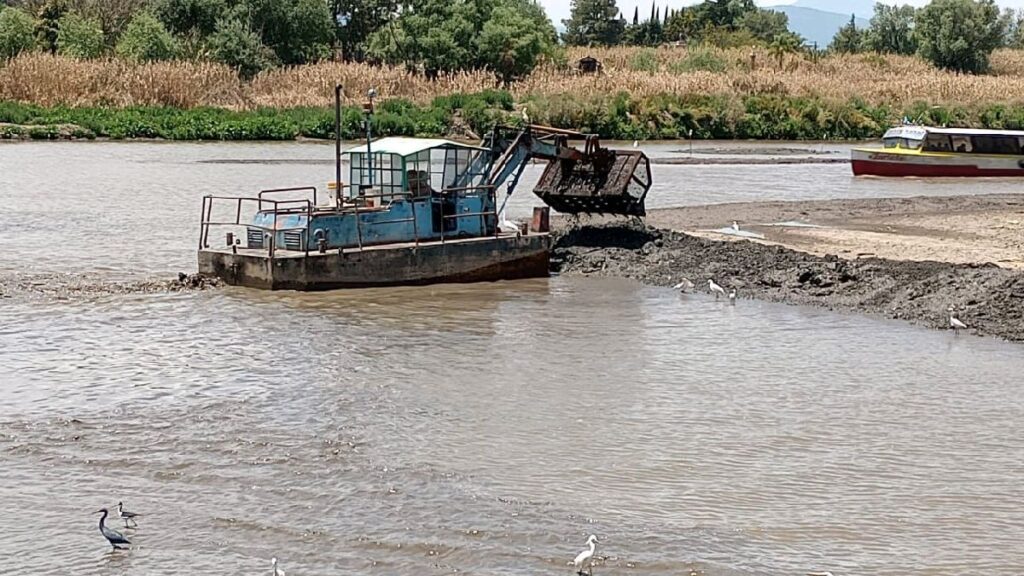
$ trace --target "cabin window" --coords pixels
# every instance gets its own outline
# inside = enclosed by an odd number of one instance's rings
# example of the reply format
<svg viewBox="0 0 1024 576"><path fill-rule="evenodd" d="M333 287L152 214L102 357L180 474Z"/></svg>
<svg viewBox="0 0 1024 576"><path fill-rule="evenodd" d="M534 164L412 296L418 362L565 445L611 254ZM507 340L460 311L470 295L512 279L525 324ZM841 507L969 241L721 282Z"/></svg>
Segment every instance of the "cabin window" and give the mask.
<svg viewBox="0 0 1024 576"><path fill-rule="evenodd" d="M926 139L923 148L925 151L946 152L952 151L952 144L948 135L940 134L929 134Z"/></svg>
<svg viewBox="0 0 1024 576"><path fill-rule="evenodd" d="M1020 143L1016 137L989 135L980 135L972 137L972 146L974 152L982 154L1007 155L1020 155Z"/></svg>
<svg viewBox="0 0 1024 576"><path fill-rule="evenodd" d="M961 153L969 153L973 151L973 145L969 136L952 136L951 141L954 151Z"/></svg>
<svg viewBox="0 0 1024 576"><path fill-rule="evenodd" d="M390 196L400 192L404 189L403 159L398 155L383 153L373 153L373 163L372 167L374 192L367 192L373 195L384 195L383 201L391 200ZM366 154L354 153L351 157L350 169L351 173L351 181L354 186L353 192L357 194L361 187L371 185L370 166Z"/></svg>
<svg viewBox="0 0 1024 576"><path fill-rule="evenodd" d="M899 138L884 138L883 141L884 147L888 149L897 148L899 144Z"/></svg>
<svg viewBox="0 0 1024 576"><path fill-rule="evenodd" d="M922 142L920 139L900 138L900 147L910 150L915 150L921 147Z"/></svg>

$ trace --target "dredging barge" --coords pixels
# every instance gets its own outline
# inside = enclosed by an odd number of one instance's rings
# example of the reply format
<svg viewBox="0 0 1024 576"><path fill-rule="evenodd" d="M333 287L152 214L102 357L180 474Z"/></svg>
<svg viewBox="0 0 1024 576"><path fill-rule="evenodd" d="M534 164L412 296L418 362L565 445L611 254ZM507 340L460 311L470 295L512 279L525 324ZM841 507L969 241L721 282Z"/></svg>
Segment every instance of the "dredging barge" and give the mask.
<svg viewBox="0 0 1024 576"><path fill-rule="evenodd" d="M367 143L342 152L340 137L336 138L335 177L325 197L314 187L268 189L251 196L204 196L202 205L198 258L199 273L235 285L274 290L320 290L520 279L548 276L551 241L548 226L548 208L569 214L596 213L643 217L644 201L651 184L649 160L642 152L603 149L595 135L530 125L519 128L497 127L477 146L439 139L385 138L373 142L369 129L373 112L372 92L366 111ZM534 160L548 163L534 191L548 206L536 208L529 227L507 220L504 209L527 164ZM336 88L336 134L340 134L341 87ZM211 247L211 231L223 233L224 244ZM499 207L497 189L506 187L505 199ZM583 151L569 145L569 140L583 140Z"/></svg>

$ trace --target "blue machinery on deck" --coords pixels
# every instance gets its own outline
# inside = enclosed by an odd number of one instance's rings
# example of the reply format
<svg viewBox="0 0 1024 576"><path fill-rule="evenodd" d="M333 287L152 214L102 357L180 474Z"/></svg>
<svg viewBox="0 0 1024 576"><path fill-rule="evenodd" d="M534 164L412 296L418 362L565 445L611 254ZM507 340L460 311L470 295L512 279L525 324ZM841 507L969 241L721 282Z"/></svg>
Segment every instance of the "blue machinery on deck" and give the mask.
<svg viewBox="0 0 1024 576"><path fill-rule="evenodd" d="M507 187L506 201L516 187L525 168L532 160L548 163L534 191L549 207L566 214L593 213L643 217L645 197L651 185L649 160L642 152L611 150L600 146L597 136L539 126L497 127L477 146L440 139L382 138L342 152L340 137L341 88L336 89L336 139L335 178L324 195L314 187L265 189L254 197L209 195L203 198L199 242L201 273L204 263L220 274L231 267L238 268L240 260L227 258L224 254L254 258L258 253L269 259L358 250L370 247L382 249L491 238L501 250L503 236L547 235L546 226L534 226L532 230L511 227L498 203L497 189ZM226 228L224 248L210 248L210 231ZM365 108L368 135L373 111L373 92ZM459 269L457 261L431 263L449 271ZM570 140L583 140L583 150L570 146ZM495 253L495 261L507 261L509 255ZM453 249L444 253L448 259L459 257ZM405 273L420 276L422 271L409 270Z"/></svg>

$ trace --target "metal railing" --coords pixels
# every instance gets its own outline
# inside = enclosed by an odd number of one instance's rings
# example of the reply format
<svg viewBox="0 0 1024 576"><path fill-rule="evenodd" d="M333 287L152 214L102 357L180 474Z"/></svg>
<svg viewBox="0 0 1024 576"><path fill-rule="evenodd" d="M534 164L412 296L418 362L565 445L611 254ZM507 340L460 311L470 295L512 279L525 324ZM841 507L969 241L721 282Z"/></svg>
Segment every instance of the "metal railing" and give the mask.
<svg viewBox="0 0 1024 576"><path fill-rule="evenodd" d="M249 229L255 228L264 232L264 237L269 236L270 240L267 247L269 257L274 258L276 247L276 232L300 231L305 232L304 252L308 255L309 249L310 226L314 205L308 200L292 200L276 201L263 198L262 194L256 198L220 196L208 195L203 197L199 239L199 250L209 249L209 234L211 227L245 227ZM241 221L242 208L245 203L256 203L258 212L265 212L273 215L273 226L269 227ZM228 221L212 221L213 206L216 201L236 202L235 217L234 222ZM306 215L306 225L301 227L278 228L279 215ZM273 211L267 211L263 209L265 203L273 205ZM237 248L233 242L231 247L234 252Z"/></svg>
<svg viewBox="0 0 1024 576"><path fill-rule="evenodd" d="M317 192L316 187L300 187L262 190L256 198L208 195L203 197L199 235L199 250L209 249L209 235L212 227L242 227L260 230L265 238L270 237L266 247L270 258L275 258L277 232L304 232L303 251L308 256L313 235L312 225L313 215L316 210ZM481 230L487 230L487 218L493 218L495 238L501 234L498 225L498 209L495 200L495 187L491 185L482 185L446 189L429 195L416 195L407 191L370 194L361 193L354 197L343 200L340 194L343 187L339 187L334 215L344 218L350 215L356 218L357 246L360 250L364 249L364 243L361 214L381 209L364 206L367 200L390 198L402 198L412 203L411 216L371 222L372 226L411 222L413 227L413 242L417 246L425 239L420 236L415 205L417 200L425 200L430 204L438 203L438 197L481 190L487 194L492 209L482 211L444 215L441 207L440 243L444 243L450 236L445 234L446 222L468 218L479 218ZM243 206L247 204L255 204L257 212L272 216L272 226L264 226L242 221ZM234 221L216 221L212 220L214 203L235 202ZM295 191L313 191L313 200L272 200L264 197L268 195ZM303 215L307 218L304 226L284 228L278 227L279 216ZM237 252L237 245L232 241L231 250ZM272 206L272 210L264 209L265 204Z"/></svg>

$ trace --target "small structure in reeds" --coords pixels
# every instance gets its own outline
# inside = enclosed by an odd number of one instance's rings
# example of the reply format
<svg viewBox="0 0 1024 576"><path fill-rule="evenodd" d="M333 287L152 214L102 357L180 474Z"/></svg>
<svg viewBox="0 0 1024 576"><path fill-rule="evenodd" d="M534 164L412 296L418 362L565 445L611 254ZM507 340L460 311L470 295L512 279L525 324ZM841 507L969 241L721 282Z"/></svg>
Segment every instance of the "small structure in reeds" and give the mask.
<svg viewBox="0 0 1024 576"><path fill-rule="evenodd" d="M581 74L598 74L603 70L603 66L600 60L589 55L588 55L578 60L576 71Z"/></svg>

